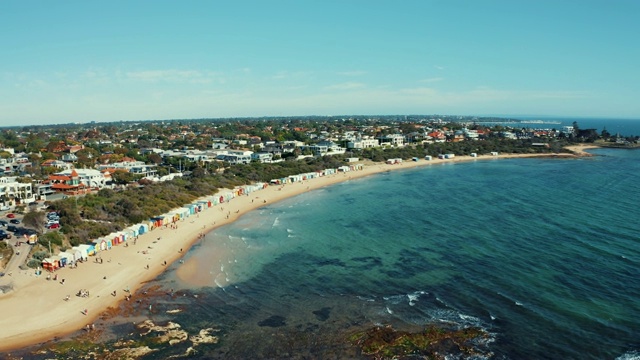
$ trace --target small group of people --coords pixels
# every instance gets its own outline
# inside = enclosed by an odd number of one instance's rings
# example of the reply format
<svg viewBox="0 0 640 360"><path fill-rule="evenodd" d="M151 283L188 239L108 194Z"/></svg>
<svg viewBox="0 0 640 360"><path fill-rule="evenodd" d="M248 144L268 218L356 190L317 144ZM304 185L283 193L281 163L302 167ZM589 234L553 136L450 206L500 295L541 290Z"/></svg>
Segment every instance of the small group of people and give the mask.
<svg viewBox="0 0 640 360"><path fill-rule="evenodd" d="M88 297L90 296L89 291L85 289L82 289L77 292L76 296L81 297Z"/></svg>

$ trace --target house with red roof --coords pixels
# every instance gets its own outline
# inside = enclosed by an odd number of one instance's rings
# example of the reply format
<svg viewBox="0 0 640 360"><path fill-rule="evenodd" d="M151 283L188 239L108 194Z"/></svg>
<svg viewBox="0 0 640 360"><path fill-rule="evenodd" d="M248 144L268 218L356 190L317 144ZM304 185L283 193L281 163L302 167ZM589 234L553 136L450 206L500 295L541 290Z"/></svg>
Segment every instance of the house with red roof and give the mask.
<svg viewBox="0 0 640 360"><path fill-rule="evenodd" d="M74 168L70 175L66 175L56 174L50 175L47 181L51 185L51 189L57 192L71 195L75 195L88 192L88 187L84 184L80 182L80 178L78 174Z"/></svg>

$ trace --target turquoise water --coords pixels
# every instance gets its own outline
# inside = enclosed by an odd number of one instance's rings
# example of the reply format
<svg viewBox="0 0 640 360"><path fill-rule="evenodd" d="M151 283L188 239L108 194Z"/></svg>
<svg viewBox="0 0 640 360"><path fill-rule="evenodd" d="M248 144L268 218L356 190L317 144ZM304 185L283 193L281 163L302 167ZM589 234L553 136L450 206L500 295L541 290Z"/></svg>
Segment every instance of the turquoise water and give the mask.
<svg viewBox="0 0 640 360"><path fill-rule="evenodd" d="M248 214L235 223L212 232L185 256L207 263L212 274L223 272L204 287L195 287L181 281L174 271L180 263L149 285L175 290L180 296L155 298L152 313L141 307L139 317L175 321L192 333L211 326L220 329L220 344L201 346L197 357L233 359L262 358L360 358L359 353L344 339L355 331L378 324L390 324L399 329L411 329L428 324L445 322L465 326L482 326L492 337L477 346L484 358L507 359L637 359L640 348L640 253L638 225L640 182L640 151L597 149L596 157L576 159L501 159L441 165L383 173L306 193ZM177 344L152 355L148 359L183 353L185 349ZM110 330L121 335L132 333L129 317ZM184 308L182 313L167 315L165 310ZM226 256L212 261L223 250Z"/></svg>
<svg viewBox="0 0 640 360"><path fill-rule="evenodd" d="M640 347L640 289L638 215L640 184L640 151L598 149L597 157L578 159L506 159L443 165L386 173L314 191L251 213L236 223L212 233L188 256L204 256L222 245L231 251L223 263L224 275L233 285L188 290L202 293L207 300L198 300L180 320L196 327L219 326L225 334L221 344L211 347L209 357L355 357L340 336L362 325L391 324L400 328L442 321L456 322L462 326L482 326L494 336L491 342L481 345L497 358L548 358L601 359L633 356ZM159 281L167 287L188 288L170 272ZM220 262L212 264L212 270L218 270Z"/></svg>
<svg viewBox="0 0 640 360"><path fill-rule="evenodd" d="M611 135L619 134L623 136L640 136L640 121L636 119L595 118L571 117L533 116L527 116L523 117L515 117L524 120L540 120L552 122L558 122L561 124L547 125L525 124L526 127L535 128L559 128L563 126L572 126L574 121L578 123L579 128L584 129L595 128L599 134L605 128Z"/></svg>

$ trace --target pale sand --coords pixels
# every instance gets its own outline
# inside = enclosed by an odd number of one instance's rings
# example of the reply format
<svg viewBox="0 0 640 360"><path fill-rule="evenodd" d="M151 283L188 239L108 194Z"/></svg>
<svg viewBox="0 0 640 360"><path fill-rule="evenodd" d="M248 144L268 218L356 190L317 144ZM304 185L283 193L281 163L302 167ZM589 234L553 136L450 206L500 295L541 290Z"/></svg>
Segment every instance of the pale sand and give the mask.
<svg viewBox="0 0 640 360"><path fill-rule="evenodd" d="M577 145L568 146L564 148L568 150L579 156L591 156L593 155L589 153L584 150L599 148L600 148L600 146L592 144L575 144Z"/></svg>
<svg viewBox="0 0 640 360"><path fill-rule="evenodd" d="M231 223L245 213L263 206L268 205L298 194L340 182L386 171L455 162L510 158L567 156L567 154L527 154L518 155L481 156L477 158L459 157L448 160L435 159L431 160L408 161L394 165L375 163L366 164L364 170L344 173L307 180L302 183L287 184L279 190L280 186L270 186L265 189L207 209L198 216L192 216L178 223L178 229L156 229L140 236L135 246L131 240L127 248L123 244L98 254L105 261L101 264L94 263L95 257L90 257L89 261L81 264L75 269L64 268L57 271L59 281L45 280L46 275L35 276L34 270L16 272L10 277L14 290L0 296L0 305L4 309L0 318L0 351L20 348L74 332L94 322L100 313L122 301L126 294L123 290L129 288L135 301L135 291L148 281L153 279L167 268L162 263L170 264L179 259L198 239L200 235L220 226ZM178 269L180 278L190 278L191 283L209 285L218 274L208 274L201 279L196 278L200 264L187 262ZM85 298L74 296L81 289L89 290L90 297ZM88 316L81 313L83 309L88 309ZM1 283L6 283L8 276L4 276ZM114 298L111 294L114 290L118 293ZM62 300L70 294L70 301ZM143 249L149 254L142 254ZM64 278L65 284L59 282Z"/></svg>

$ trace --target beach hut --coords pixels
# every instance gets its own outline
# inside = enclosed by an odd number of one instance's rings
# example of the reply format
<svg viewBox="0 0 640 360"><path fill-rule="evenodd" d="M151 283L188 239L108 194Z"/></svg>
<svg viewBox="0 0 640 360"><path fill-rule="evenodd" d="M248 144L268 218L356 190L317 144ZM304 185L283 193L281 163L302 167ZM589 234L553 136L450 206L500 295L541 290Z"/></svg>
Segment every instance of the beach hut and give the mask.
<svg viewBox="0 0 640 360"><path fill-rule="evenodd" d="M94 247L95 254L100 253L98 252L103 251L100 246L100 239L95 239L91 241L91 242Z"/></svg>
<svg viewBox="0 0 640 360"><path fill-rule="evenodd" d="M167 214L167 216L169 219L169 223L171 224L177 222L181 219L181 216L179 212L175 210Z"/></svg>
<svg viewBox="0 0 640 360"><path fill-rule="evenodd" d="M471 153L470 156L475 158L476 156L477 158L477 153Z"/></svg>
<svg viewBox="0 0 640 360"><path fill-rule="evenodd" d="M68 252L61 252L57 255L61 258L60 263L61 267L62 267L73 264L74 262L74 258L72 254Z"/></svg>
<svg viewBox="0 0 640 360"><path fill-rule="evenodd" d="M154 217L150 219L151 224L152 222L152 227L155 228L160 227L163 225L164 217L160 216L156 217Z"/></svg>
<svg viewBox="0 0 640 360"><path fill-rule="evenodd" d="M490 154L493 156L497 156L500 154L497 152L491 152Z"/></svg>
<svg viewBox="0 0 640 360"><path fill-rule="evenodd" d="M43 269L44 269L51 272L57 270L59 262L50 257L51 258L47 258L43 259L42 264Z"/></svg>
<svg viewBox="0 0 640 360"><path fill-rule="evenodd" d="M111 249L112 245L112 240L107 238L103 237L92 241L97 252L105 251Z"/></svg>
<svg viewBox="0 0 640 360"><path fill-rule="evenodd" d="M432 160L432 156L430 155L426 155L425 158L425 160L429 161Z"/></svg>
<svg viewBox="0 0 640 360"><path fill-rule="evenodd" d="M138 235L140 235L144 234L148 232L150 228L149 224L145 223L140 223L142 224L138 224Z"/></svg>
<svg viewBox="0 0 640 360"><path fill-rule="evenodd" d="M57 255L60 256L60 259L64 260L65 264L68 264L73 261L73 256L70 252L64 251L62 251Z"/></svg>
<svg viewBox="0 0 640 360"><path fill-rule="evenodd" d="M74 250L76 250L80 252L80 259L84 259L83 260L88 258L88 251L87 253L88 246L82 244L72 248Z"/></svg>
<svg viewBox="0 0 640 360"><path fill-rule="evenodd" d="M125 232L130 236L128 237L133 237L138 236L138 227L134 225L129 227L128 227L123 230Z"/></svg>
<svg viewBox="0 0 640 360"><path fill-rule="evenodd" d="M112 240L112 244L114 245L118 245L124 242L125 240L123 234L118 232L119 233L113 233L107 236L110 237Z"/></svg>
<svg viewBox="0 0 640 360"><path fill-rule="evenodd" d="M72 262L75 264L78 260L82 259L82 253L75 247L69 249L65 252L72 256L69 259L68 257L67 263L71 263Z"/></svg>
<svg viewBox="0 0 640 360"><path fill-rule="evenodd" d="M188 208L184 207L180 208L179 207L178 211L180 215L180 219L184 219L188 217L189 217L190 212Z"/></svg>
<svg viewBox="0 0 640 360"><path fill-rule="evenodd" d="M220 201L220 197L217 195L216 195L212 197L211 196L210 200L213 206L214 205L218 205Z"/></svg>
<svg viewBox="0 0 640 360"><path fill-rule="evenodd" d="M206 210L209 206L209 202L205 200L199 200L198 203L202 211Z"/></svg>
<svg viewBox="0 0 640 360"><path fill-rule="evenodd" d="M56 256L51 256L51 258L56 266L56 268L60 268L62 267L61 262L62 259L61 258L59 255L54 255Z"/></svg>

